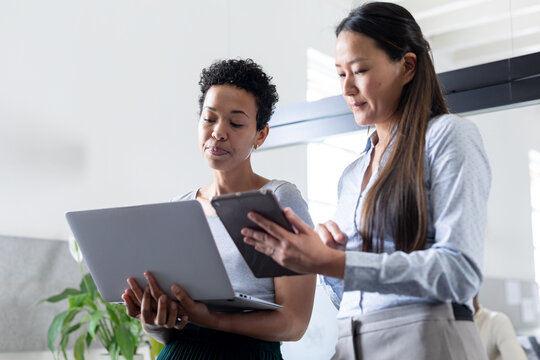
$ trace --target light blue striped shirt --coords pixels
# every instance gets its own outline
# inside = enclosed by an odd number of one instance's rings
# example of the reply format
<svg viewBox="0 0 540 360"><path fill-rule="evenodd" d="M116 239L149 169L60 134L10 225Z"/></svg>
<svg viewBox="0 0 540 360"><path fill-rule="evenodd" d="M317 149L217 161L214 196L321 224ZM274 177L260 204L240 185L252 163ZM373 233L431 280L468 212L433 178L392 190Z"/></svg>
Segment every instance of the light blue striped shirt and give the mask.
<svg viewBox="0 0 540 360"><path fill-rule="evenodd" d="M334 220L349 238L346 249L346 264L344 281L326 277L320 277L333 302L339 309L338 318L345 318L391 307L423 302L454 302L466 304L472 309L472 298L479 290L482 279L482 267L487 205L491 180L490 168L479 131L473 123L457 116L448 114L434 118L429 122L424 153L424 178L428 208L428 229L425 249L408 253L395 250L393 238L386 234L384 241L384 253L361 253L362 240L357 231L364 199L378 175L378 169L375 170L366 188L361 192L362 179L370 161L373 145L369 139L365 152L344 170L338 186L338 203ZM381 160L379 167L386 164L388 150Z"/></svg>

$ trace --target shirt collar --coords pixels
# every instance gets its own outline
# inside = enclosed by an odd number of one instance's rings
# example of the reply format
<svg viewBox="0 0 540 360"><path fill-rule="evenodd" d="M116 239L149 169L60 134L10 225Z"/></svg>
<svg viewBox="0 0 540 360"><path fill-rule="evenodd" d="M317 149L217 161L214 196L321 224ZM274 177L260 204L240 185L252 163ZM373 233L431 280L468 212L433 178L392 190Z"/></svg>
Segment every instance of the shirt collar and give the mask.
<svg viewBox="0 0 540 360"><path fill-rule="evenodd" d="M375 126L368 129L368 136L367 140L366 145L361 155L366 154L370 150L377 144L379 140L377 132ZM395 143L395 134L397 130L397 123L393 125L392 133L392 137L384 153L380 163L379 162L379 167L385 164L388 159L389 155L390 154Z"/></svg>
<svg viewBox="0 0 540 360"><path fill-rule="evenodd" d="M377 131L376 133L376 128L373 126L372 128L368 128L368 134L365 148L364 149L361 154L367 153L373 146L377 144L378 140Z"/></svg>

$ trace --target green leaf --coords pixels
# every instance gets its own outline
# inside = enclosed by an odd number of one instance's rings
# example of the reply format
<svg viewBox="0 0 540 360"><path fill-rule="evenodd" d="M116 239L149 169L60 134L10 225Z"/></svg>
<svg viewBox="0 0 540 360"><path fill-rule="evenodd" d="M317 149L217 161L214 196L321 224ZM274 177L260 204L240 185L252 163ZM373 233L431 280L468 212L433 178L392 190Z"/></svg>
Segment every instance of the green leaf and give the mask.
<svg viewBox="0 0 540 360"><path fill-rule="evenodd" d="M70 309L75 308L80 308L84 306L87 302L87 299L91 299L89 295L84 293L81 294L72 296L69 297L69 307Z"/></svg>
<svg viewBox="0 0 540 360"><path fill-rule="evenodd" d="M153 338L151 336L150 341L150 356L152 360L155 360L158 356L161 351L164 347L165 345L159 342Z"/></svg>
<svg viewBox="0 0 540 360"><path fill-rule="evenodd" d="M98 293L96 286L90 273L87 274L86 273L80 283L80 288L82 292L89 294L93 298L97 297Z"/></svg>
<svg viewBox="0 0 540 360"><path fill-rule="evenodd" d="M117 313L117 305L115 304L105 303L106 308L111 320L111 323L115 324L119 324L120 322L120 320Z"/></svg>
<svg viewBox="0 0 540 360"><path fill-rule="evenodd" d="M133 318L129 318L129 321L126 322L130 325L129 326L130 330L133 336L137 339L141 335L142 331L142 327L140 321L131 321L132 319Z"/></svg>
<svg viewBox="0 0 540 360"><path fill-rule="evenodd" d="M119 355L119 351L120 351L117 344L113 342L111 345L112 346L108 349L111 360L118 360Z"/></svg>
<svg viewBox="0 0 540 360"><path fill-rule="evenodd" d="M50 352L54 352L55 346L54 344L63 326L64 321L67 316L68 316L69 312L70 311L64 311L56 316L49 327L47 340L48 348L52 351Z"/></svg>
<svg viewBox="0 0 540 360"><path fill-rule="evenodd" d="M88 333L93 337L95 337L97 327L98 327L99 320L106 314L106 311L102 310L95 311L97 312L92 313L88 327Z"/></svg>
<svg viewBox="0 0 540 360"><path fill-rule="evenodd" d="M59 355L61 350L64 354L69 338L69 334L78 329L81 325L80 323L70 327L71 322L79 311L77 310L69 310L60 314L55 318L51 324L52 327L55 321L59 321L60 328L57 334L51 333L51 328L49 330L48 339L48 346L54 346L55 341L60 333L61 337L58 346L58 353ZM49 344L49 338L53 342ZM65 355L64 358L68 358ZM63 313L64 315L60 317Z"/></svg>
<svg viewBox="0 0 540 360"><path fill-rule="evenodd" d="M60 293L41 301L57 302L68 298L68 310L56 316L50 326L48 336L48 346L56 357L66 359L66 349L71 343L68 338L74 331L83 329L83 334L76 339L73 352L75 360L84 359L86 351L94 340L98 339L108 351L111 359L118 359L121 354L128 360L132 359L140 342L144 340L142 327L139 321L128 316L124 306L105 302L100 295L90 274L85 274L80 284L80 290L69 288Z"/></svg>
<svg viewBox="0 0 540 360"><path fill-rule="evenodd" d="M75 343L74 348L74 354L75 360L84 360L85 345L84 340L84 339L86 335L87 334L83 333L78 338Z"/></svg>
<svg viewBox="0 0 540 360"><path fill-rule="evenodd" d="M116 339L118 343L120 350L120 354L124 356L128 360L132 360L133 358L135 345L132 337L131 333L126 324L122 324L122 325L118 327L116 334Z"/></svg>
<svg viewBox="0 0 540 360"><path fill-rule="evenodd" d="M64 320L62 330L62 332L65 332L71 324L71 322L80 311L81 310L77 308L75 309L70 309L68 310L68 314Z"/></svg>
<svg viewBox="0 0 540 360"><path fill-rule="evenodd" d="M89 348L93 340L93 337L88 333L87 332L85 339L87 348L88 346Z"/></svg>
<svg viewBox="0 0 540 360"><path fill-rule="evenodd" d="M66 288L62 293L55 295L45 299L40 300L39 303L47 302L54 303L58 302L67 298L72 295L77 295L81 293L81 291L76 289L70 288Z"/></svg>
<svg viewBox="0 0 540 360"><path fill-rule="evenodd" d="M69 337L67 336L63 336L59 344L59 346L64 357L64 359L66 359L68 358L66 352L66 348L68 343Z"/></svg>
<svg viewBox="0 0 540 360"><path fill-rule="evenodd" d="M68 335L79 329L83 324L82 323L78 323L74 325L67 330L64 334L64 335Z"/></svg>

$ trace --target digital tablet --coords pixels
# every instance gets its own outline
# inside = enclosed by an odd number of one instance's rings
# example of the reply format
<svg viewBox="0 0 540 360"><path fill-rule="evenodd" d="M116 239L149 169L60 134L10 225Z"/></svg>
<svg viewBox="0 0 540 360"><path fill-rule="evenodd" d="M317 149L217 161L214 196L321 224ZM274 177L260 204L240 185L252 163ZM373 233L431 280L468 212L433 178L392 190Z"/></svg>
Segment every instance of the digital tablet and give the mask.
<svg viewBox="0 0 540 360"><path fill-rule="evenodd" d="M276 223L288 231L295 232L292 226L286 218L278 201L272 191L268 190L251 191L229 194L213 197L211 203L215 209L218 216L222 222L250 269L257 278L282 276L287 275L299 275L299 274L280 265L270 257L257 251L253 246L244 243L241 229L246 227L262 231L265 231L246 217L249 211L253 211Z"/></svg>

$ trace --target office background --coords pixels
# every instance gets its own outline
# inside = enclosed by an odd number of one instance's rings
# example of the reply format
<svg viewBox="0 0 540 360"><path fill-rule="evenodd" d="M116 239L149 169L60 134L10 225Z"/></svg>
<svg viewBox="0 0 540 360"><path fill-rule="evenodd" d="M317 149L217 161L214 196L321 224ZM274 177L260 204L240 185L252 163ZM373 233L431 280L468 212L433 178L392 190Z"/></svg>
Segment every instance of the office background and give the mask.
<svg viewBox="0 0 540 360"><path fill-rule="evenodd" d="M361 1L297 0L263 2L243 0L211 1L128 1L8 0L0 2L0 159L0 285L4 290L0 296L0 360L46 357L46 329L57 307L35 304L41 298L78 283L78 269L67 249L69 230L63 216L67 210L126 205L164 201L210 181L212 177L196 146L198 78L201 69L217 58L252 57L274 77L280 96L279 107L339 94L332 62L335 24ZM495 305L512 314L512 321L524 332L535 332L537 312L535 253L540 252L538 234L540 211L540 106L534 103L507 109L490 109L480 114L464 114L479 125L493 169L493 188L490 200L484 271L487 285L485 304L495 297ZM399 2L414 13L433 47L437 72L442 72L540 51L540 2L536 0L404 0ZM259 151L252 156L255 170L266 177L287 179L297 184L308 201L317 221L331 215L337 178L341 169L356 156L361 147L362 132ZM333 307L319 290L312 323L303 341L284 345L285 358L329 358L336 333Z"/></svg>

